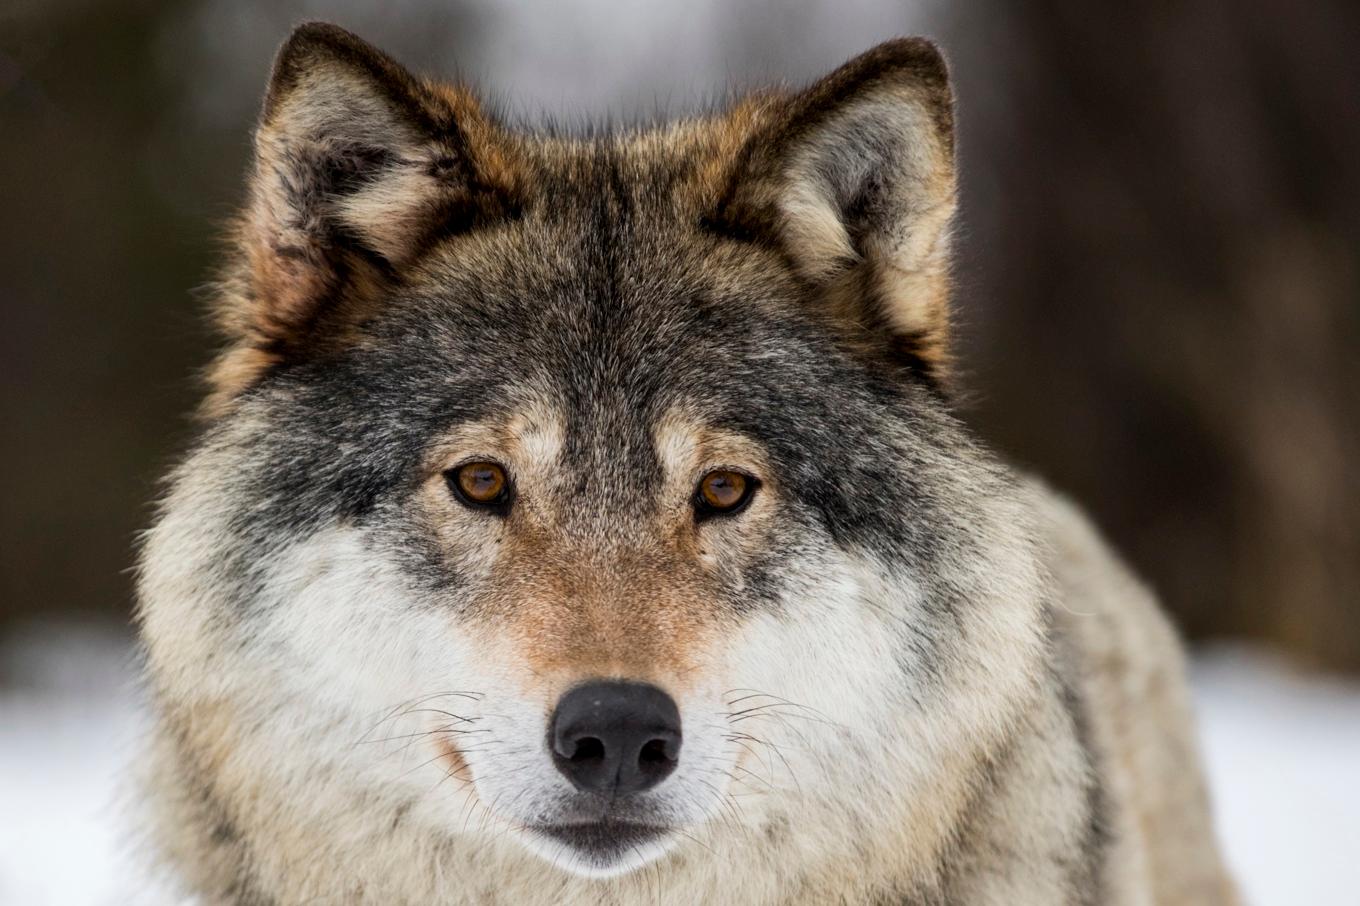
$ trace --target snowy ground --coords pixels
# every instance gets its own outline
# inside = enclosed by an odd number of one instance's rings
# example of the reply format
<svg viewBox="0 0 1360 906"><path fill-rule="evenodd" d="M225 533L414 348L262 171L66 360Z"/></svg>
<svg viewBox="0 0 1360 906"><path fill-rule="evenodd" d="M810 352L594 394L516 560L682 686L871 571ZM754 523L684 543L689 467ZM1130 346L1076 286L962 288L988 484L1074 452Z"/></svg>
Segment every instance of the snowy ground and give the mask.
<svg viewBox="0 0 1360 906"><path fill-rule="evenodd" d="M134 754L143 720L130 685L126 642L103 632L67 629L10 639L0 650L0 906L121 906L165 901L149 893L138 871L118 776ZM1194 675L1204 741L1224 845L1251 906L1355 906L1360 897L1360 684L1302 675L1260 652L1224 649L1199 656Z"/></svg>

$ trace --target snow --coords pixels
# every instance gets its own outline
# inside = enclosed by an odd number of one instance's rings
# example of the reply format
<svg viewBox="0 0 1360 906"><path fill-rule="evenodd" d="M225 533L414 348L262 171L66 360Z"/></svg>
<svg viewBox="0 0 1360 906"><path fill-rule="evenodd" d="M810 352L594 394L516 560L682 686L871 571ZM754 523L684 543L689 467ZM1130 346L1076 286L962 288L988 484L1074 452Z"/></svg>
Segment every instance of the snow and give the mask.
<svg viewBox="0 0 1360 906"><path fill-rule="evenodd" d="M1220 838L1248 902L1257 906L1354 906L1360 902L1360 684L1301 673L1259 651L1228 649L1201 654L1193 673L1203 748L1211 781Z"/></svg>
<svg viewBox="0 0 1360 906"><path fill-rule="evenodd" d="M134 690L131 648L126 640L109 631L64 626L57 630L33 630L0 646L0 906L117 906L170 902L148 892L148 882L135 857L136 830L127 816L132 812L124 779L146 719Z"/></svg>
<svg viewBox="0 0 1360 906"><path fill-rule="evenodd" d="M105 906L174 902L139 868L137 838L124 777L147 721L134 688L131 649L126 639L108 631L66 626L34 629L0 646L0 906ZM1360 888L1360 683L1298 672L1265 652L1244 648L1220 648L1199 654L1192 673L1222 842L1249 904L1256 906L1355 906Z"/></svg>

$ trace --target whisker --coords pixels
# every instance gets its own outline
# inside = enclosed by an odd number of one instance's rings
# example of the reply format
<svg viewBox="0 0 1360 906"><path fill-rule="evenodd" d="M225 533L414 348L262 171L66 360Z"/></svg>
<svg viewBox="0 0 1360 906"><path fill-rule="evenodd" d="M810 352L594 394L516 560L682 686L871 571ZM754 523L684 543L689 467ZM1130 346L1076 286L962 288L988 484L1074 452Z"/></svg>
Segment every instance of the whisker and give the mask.
<svg viewBox="0 0 1360 906"><path fill-rule="evenodd" d="M363 743L370 735L385 723L403 715L420 706L442 698L461 697L478 703L484 697L484 693L461 690L448 690L428 694L401 702L384 711L372 727L361 735L355 744Z"/></svg>
<svg viewBox="0 0 1360 906"><path fill-rule="evenodd" d="M742 733L738 735L742 738L765 747L779 757L790 777L794 782L796 788L801 793L801 785L787 758L784 754L780 746L767 740L748 734Z"/></svg>
<svg viewBox="0 0 1360 906"><path fill-rule="evenodd" d="M436 735L448 734L465 735L488 733L494 732L489 729L479 729L473 730L457 728L450 725L446 725L425 730L368 740L361 743L366 745Z"/></svg>
<svg viewBox="0 0 1360 906"><path fill-rule="evenodd" d="M756 698L766 698L771 700L770 704L755 706L756 709L763 708L786 707L808 712L816 718L833 726L842 726L820 710L808 705L762 691L752 689L736 688L724 693L724 697L736 692L749 693L726 702L730 708L741 702Z"/></svg>

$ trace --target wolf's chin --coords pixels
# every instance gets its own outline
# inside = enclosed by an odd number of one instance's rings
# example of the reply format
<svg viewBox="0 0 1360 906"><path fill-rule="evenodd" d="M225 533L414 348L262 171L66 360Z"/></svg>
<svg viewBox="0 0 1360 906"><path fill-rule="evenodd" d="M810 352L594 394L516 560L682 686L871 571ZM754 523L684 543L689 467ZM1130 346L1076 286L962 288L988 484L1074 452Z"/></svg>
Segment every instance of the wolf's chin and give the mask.
<svg viewBox="0 0 1360 906"><path fill-rule="evenodd" d="M545 824L528 826L522 830L522 839L531 851L557 867L586 878L605 879L627 874L663 856L674 844L674 835L664 826L605 820L600 822L581 824Z"/></svg>

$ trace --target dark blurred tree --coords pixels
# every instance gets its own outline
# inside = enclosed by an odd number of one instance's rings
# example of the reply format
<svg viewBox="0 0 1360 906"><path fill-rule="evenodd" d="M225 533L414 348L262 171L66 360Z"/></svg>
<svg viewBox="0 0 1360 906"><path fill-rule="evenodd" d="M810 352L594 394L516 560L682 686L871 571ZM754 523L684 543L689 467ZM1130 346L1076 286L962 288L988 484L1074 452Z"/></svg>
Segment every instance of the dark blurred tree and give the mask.
<svg viewBox="0 0 1360 906"><path fill-rule="evenodd" d="M135 2L124 5L58 0L47 4L20 1L0 14L0 192L0 302L5 320L0 336L0 378L3 382L0 454L6 479L0 526L0 616L62 615L76 610L123 618L130 606L126 574L134 532L143 524L156 470L162 466L191 400L189 376L202 358L203 334L186 290L204 276L209 233L168 205L155 188L158 178L144 150L172 93L156 67L155 24L169 3Z"/></svg>
<svg viewBox="0 0 1360 906"><path fill-rule="evenodd" d="M972 328L978 418L996 440L1082 500L1159 590L1192 636L1231 634L1268 639L1309 660L1360 668L1360 367L1360 53L1360 5L1348 0L1192 0L1147 4L989 0L955 10L949 30L960 85L965 173L963 292Z"/></svg>

